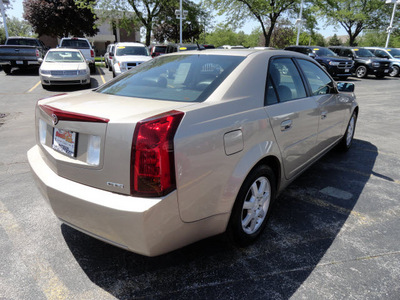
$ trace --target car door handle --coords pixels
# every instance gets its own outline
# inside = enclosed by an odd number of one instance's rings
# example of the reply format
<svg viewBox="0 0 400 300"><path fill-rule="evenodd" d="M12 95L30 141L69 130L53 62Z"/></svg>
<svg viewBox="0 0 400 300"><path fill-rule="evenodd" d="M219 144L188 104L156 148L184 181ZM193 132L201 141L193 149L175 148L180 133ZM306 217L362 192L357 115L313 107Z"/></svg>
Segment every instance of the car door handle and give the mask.
<svg viewBox="0 0 400 300"><path fill-rule="evenodd" d="M281 125L281 131L285 131L289 130L292 126L292 120L286 120L282 122Z"/></svg>
<svg viewBox="0 0 400 300"><path fill-rule="evenodd" d="M321 119L325 119L327 116L328 112L327 111L323 111L321 114Z"/></svg>

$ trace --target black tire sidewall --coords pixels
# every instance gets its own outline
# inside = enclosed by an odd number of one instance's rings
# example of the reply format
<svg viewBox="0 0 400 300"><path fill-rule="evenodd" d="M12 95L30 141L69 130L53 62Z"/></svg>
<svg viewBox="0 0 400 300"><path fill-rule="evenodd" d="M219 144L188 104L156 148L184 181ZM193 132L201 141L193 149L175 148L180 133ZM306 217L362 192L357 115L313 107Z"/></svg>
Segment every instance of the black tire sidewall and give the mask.
<svg viewBox="0 0 400 300"><path fill-rule="evenodd" d="M266 225L269 218L272 206L276 196L276 181L275 174L269 166L265 165L259 165L252 170L242 185L240 189L236 198L235 203L233 207L227 231L229 237L232 241L240 246L246 246L256 241L264 229ZM245 233L242 227L242 210L245 198L252 184L259 178L264 176L268 179L271 187L271 193L270 204L267 213L267 215L259 229L253 234L249 234Z"/></svg>

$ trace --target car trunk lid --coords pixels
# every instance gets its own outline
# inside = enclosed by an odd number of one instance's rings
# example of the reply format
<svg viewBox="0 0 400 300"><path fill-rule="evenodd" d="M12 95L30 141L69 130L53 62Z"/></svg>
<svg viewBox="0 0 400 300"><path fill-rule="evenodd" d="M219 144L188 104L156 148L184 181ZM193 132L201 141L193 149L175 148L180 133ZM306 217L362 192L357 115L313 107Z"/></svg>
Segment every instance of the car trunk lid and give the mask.
<svg viewBox="0 0 400 300"><path fill-rule="evenodd" d="M39 101L36 111L37 140L42 150L42 156L53 171L62 177L87 185L106 190L130 195L130 182L132 139L135 129L136 123L144 119L169 111L179 109L192 104L179 102L144 99L107 95L91 91L61 95Z"/></svg>

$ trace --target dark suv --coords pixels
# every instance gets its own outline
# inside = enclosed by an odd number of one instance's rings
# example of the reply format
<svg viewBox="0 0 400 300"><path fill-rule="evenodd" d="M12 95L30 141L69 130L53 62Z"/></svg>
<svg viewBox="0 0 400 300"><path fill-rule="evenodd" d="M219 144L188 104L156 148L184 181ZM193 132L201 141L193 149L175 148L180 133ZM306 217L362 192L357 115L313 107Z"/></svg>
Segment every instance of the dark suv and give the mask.
<svg viewBox="0 0 400 300"><path fill-rule="evenodd" d="M346 79L347 77L352 75L354 62L349 58L341 58L337 56L334 52L329 49L324 47L314 46L290 46L283 49L286 50L293 51L302 53L314 58L332 77L339 77L342 79Z"/></svg>
<svg viewBox="0 0 400 300"><path fill-rule="evenodd" d="M364 48L358 47L351 47L333 46L328 47L334 52L340 56L344 57L348 57L354 60L355 66L355 75L359 78L364 78L371 74L376 76L378 78L382 78L389 75L392 71L392 67L390 61L378 58L368 50Z"/></svg>

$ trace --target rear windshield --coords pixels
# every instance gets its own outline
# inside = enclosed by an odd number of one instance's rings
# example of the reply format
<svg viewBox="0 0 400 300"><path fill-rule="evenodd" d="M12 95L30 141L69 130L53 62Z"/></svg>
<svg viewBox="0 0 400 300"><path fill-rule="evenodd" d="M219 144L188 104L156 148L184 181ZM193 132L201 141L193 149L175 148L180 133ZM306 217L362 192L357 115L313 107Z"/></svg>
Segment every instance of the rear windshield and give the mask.
<svg viewBox="0 0 400 300"><path fill-rule="evenodd" d="M33 39L8 39L7 41L7 45L18 45L33 46L37 46L39 45L37 41Z"/></svg>
<svg viewBox="0 0 400 300"><path fill-rule="evenodd" d="M87 41L83 40L63 40L61 46L63 47L74 48L85 49L89 49L90 47L89 43Z"/></svg>
<svg viewBox="0 0 400 300"><path fill-rule="evenodd" d="M135 55L143 55L147 56L149 55L147 50L148 49L144 47L130 46L118 46L116 49L116 56Z"/></svg>
<svg viewBox="0 0 400 300"><path fill-rule="evenodd" d="M166 48L168 47L165 46L155 46L154 51L155 52L160 53L164 53L166 52Z"/></svg>
<svg viewBox="0 0 400 300"><path fill-rule="evenodd" d="M205 100L221 83L244 59L244 57L238 56L204 55L199 55L184 55L162 56L142 64L121 75L116 79L102 86L97 92L106 94L151 99L190 102L200 102Z"/></svg>
<svg viewBox="0 0 400 300"><path fill-rule="evenodd" d="M69 63L84 62L84 60L80 52L72 51L49 51L45 59L46 62L62 62Z"/></svg>

